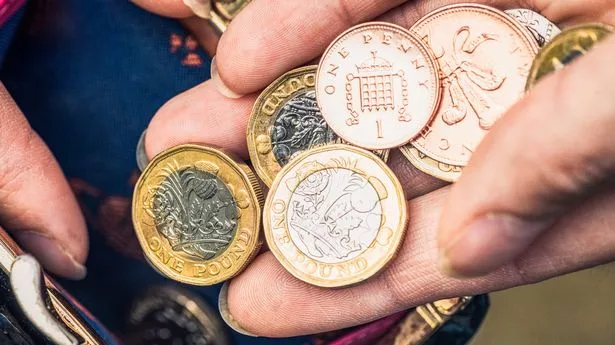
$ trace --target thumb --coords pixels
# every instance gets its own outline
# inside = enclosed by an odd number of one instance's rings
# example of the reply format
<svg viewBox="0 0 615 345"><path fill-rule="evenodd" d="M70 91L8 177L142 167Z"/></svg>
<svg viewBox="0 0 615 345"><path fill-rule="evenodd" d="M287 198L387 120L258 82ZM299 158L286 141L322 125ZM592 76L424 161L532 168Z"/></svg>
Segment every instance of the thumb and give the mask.
<svg viewBox="0 0 615 345"><path fill-rule="evenodd" d="M615 70L612 66L612 57L615 53L615 38L610 38L561 72L546 78L500 120L479 146L459 181L454 187L442 215L438 239L441 269L451 275L466 277L484 275L512 261L525 251L533 241L573 205L588 197L606 183L615 172L615 146L612 140L615 130L615 84Z"/></svg>

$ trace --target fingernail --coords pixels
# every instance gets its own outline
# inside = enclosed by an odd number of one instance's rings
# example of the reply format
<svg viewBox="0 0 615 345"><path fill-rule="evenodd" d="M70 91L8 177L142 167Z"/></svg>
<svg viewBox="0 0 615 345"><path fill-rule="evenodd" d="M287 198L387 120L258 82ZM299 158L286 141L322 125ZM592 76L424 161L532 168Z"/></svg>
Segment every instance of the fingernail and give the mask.
<svg viewBox="0 0 615 345"><path fill-rule="evenodd" d="M235 99L242 97L243 95L235 92L228 88L221 79L219 75L216 60L216 56L213 56L211 63L211 78L219 92L224 96L228 98Z"/></svg>
<svg viewBox="0 0 615 345"><path fill-rule="evenodd" d="M37 232L27 231L14 232L14 236L24 250L33 254L46 269L51 272L69 279L76 280L83 280L87 274L87 269L83 265L76 261L74 257L64 248L53 239Z"/></svg>
<svg viewBox="0 0 615 345"><path fill-rule="evenodd" d="M514 260L517 256L524 252L540 233L552 224L552 220L528 220L506 214L488 214L477 219L461 231L458 236L443 246L440 251L439 268L442 273L455 278L468 278L482 276L491 272Z"/></svg>
<svg viewBox="0 0 615 345"><path fill-rule="evenodd" d="M137 166L141 172L143 172L149 163L149 160L146 153L145 148L145 141L146 131L148 130L144 130L139 138L136 148L136 160Z"/></svg>
<svg viewBox="0 0 615 345"><path fill-rule="evenodd" d="M192 10L194 14L202 18L209 19L211 15L211 0L183 0L184 4Z"/></svg>
<svg viewBox="0 0 615 345"><path fill-rule="evenodd" d="M240 334L252 337L258 337L258 336L249 332L242 328L232 316L228 307L228 292L229 282L225 282L222 286L220 292L218 301L218 305L220 312L222 318L227 325L232 329Z"/></svg>

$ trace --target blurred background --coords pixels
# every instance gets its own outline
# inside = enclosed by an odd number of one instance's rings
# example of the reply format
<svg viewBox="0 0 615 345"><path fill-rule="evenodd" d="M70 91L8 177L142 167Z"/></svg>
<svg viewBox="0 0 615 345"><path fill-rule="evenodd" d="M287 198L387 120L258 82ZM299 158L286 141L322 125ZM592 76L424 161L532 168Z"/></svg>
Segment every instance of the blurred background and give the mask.
<svg viewBox="0 0 615 345"><path fill-rule="evenodd" d="M612 264L572 274L531 286L527 286L491 294L491 308L482 327L470 345L476 345L556 345L573 345L583 344L604 345L615 344L615 299L613 295L615 284L615 264Z"/></svg>

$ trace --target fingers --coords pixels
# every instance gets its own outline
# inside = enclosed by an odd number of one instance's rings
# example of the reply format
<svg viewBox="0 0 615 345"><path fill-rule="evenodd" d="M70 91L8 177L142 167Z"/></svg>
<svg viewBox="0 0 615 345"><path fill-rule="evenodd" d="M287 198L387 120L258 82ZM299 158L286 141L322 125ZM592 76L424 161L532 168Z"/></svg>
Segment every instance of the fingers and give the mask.
<svg viewBox="0 0 615 345"><path fill-rule="evenodd" d="M0 155L2 162L0 166L0 224L11 232L23 249L35 255L45 268L53 273L73 279L81 279L87 273L83 265L87 255L88 248L86 227L76 200L52 154L30 126L4 87L0 84Z"/></svg>
<svg viewBox="0 0 615 345"><path fill-rule="evenodd" d="M521 254L543 232L549 228L564 213L569 212L571 204L579 203L597 190L603 190L615 172L615 148L611 139L615 130L615 100L612 96L615 91L612 81L615 77L615 71L612 67L612 57L615 52L615 38L612 38L566 69L546 79L527 97L501 119L478 148L460 180L454 187L441 221L439 242L443 255L443 262L454 275L475 276L487 273L509 262Z"/></svg>
<svg viewBox="0 0 615 345"><path fill-rule="evenodd" d="M609 211L615 207L615 191L595 199L572 212L553 229L532 246L515 264L510 264L487 276L468 280L458 280L441 274L437 265L438 253L436 235L436 228L442 205L450 193L445 188L409 202L410 220L407 236L399 255L383 273L364 284L344 289L323 289L303 283L286 272L270 252L263 254L238 277L232 280L227 291L228 310L236 324L248 333L264 336L282 337L320 332L343 328L367 322L401 310L432 301L456 296L473 295L539 281L554 276L615 259L615 234L611 230L615 224L615 214Z"/></svg>
<svg viewBox="0 0 615 345"><path fill-rule="evenodd" d="M253 0L234 20L220 40L217 60L217 75L212 75L222 93L231 98L254 92L265 87L278 76L321 55L336 36L353 25L374 19L390 21L408 27L426 13L439 7L453 3L463 2L465 0L353 0L317 1ZM501 7L508 7L522 2L515 0L491 0L488 4ZM392 9L383 17L377 17ZM406 3L398 8L394 7Z"/></svg>
<svg viewBox="0 0 615 345"><path fill-rule="evenodd" d="M335 36L354 24L371 19L405 1L403 0L352 0L320 1L254 0L235 18L221 39L216 60L219 74L216 82L224 85L224 89L233 90L226 95L251 93L263 88L283 73L320 55Z"/></svg>
<svg viewBox="0 0 615 345"><path fill-rule="evenodd" d="M207 20L194 16L182 20L183 25L191 32L193 33L196 38L203 49L211 56L215 55L219 39L219 35L216 30Z"/></svg>
<svg viewBox="0 0 615 345"><path fill-rule="evenodd" d="M246 130L248 118L255 100L256 96L246 96L239 99L231 100L227 99L218 93L210 80L173 98L159 110L149 125L145 141L146 153L150 159L162 151L176 145L188 143L200 143L220 147L231 151L244 158L248 158L246 139Z"/></svg>
<svg viewBox="0 0 615 345"><path fill-rule="evenodd" d="M422 195L424 195L447 185L448 183L433 177L422 172L413 166L404 156L399 150L396 149L391 151L388 164L398 178L403 187L406 200L410 200Z"/></svg>
<svg viewBox="0 0 615 345"><path fill-rule="evenodd" d="M146 153L149 159L164 150L179 144L192 143L198 143L216 146L231 151L244 158L248 158L246 138L247 122L257 96L251 95L236 99L227 99L218 92L210 80L173 98L158 111L149 125L145 142ZM398 150L392 150L389 164L398 177L404 187L406 198L411 198L428 193L447 184L419 171L410 164Z"/></svg>

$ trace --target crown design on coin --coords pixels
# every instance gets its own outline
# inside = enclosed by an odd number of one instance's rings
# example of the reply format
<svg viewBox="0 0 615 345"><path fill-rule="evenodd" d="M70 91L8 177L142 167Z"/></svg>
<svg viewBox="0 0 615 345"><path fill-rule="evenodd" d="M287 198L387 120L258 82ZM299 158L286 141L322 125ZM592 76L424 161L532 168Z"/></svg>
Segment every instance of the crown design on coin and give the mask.
<svg viewBox="0 0 615 345"><path fill-rule="evenodd" d="M226 249L231 241L236 230L239 217L238 205L233 192L221 179L218 174L219 168L213 164L205 162L197 162L192 166L180 167L175 163L161 171L162 183L156 188L152 188L144 203L148 213L152 216L156 228L161 235L168 240L173 250L207 260L213 258Z"/></svg>
<svg viewBox="0 0 615 345"><path fill-rule="evenodd" d="M356 66L357 72L357 76L351 73L346 76L346 81L347 99L353 100L353 82L358 79L359 85L358 90L359 94L361 113L366 111L373 112L395 110L396 106L396 79L398 79L402 89L400 95L403 100L403 104L407 104L408 91L407 88L408 84L405 78L403 70L395 71L391 62L377 55L378 51L371 51L372 56ZM400 105L398 112L400 121L411 121L410 115L406 113L406 106ZM348 120L348 124L356 124L359 120L355 116L350 116Z"/></svg>

